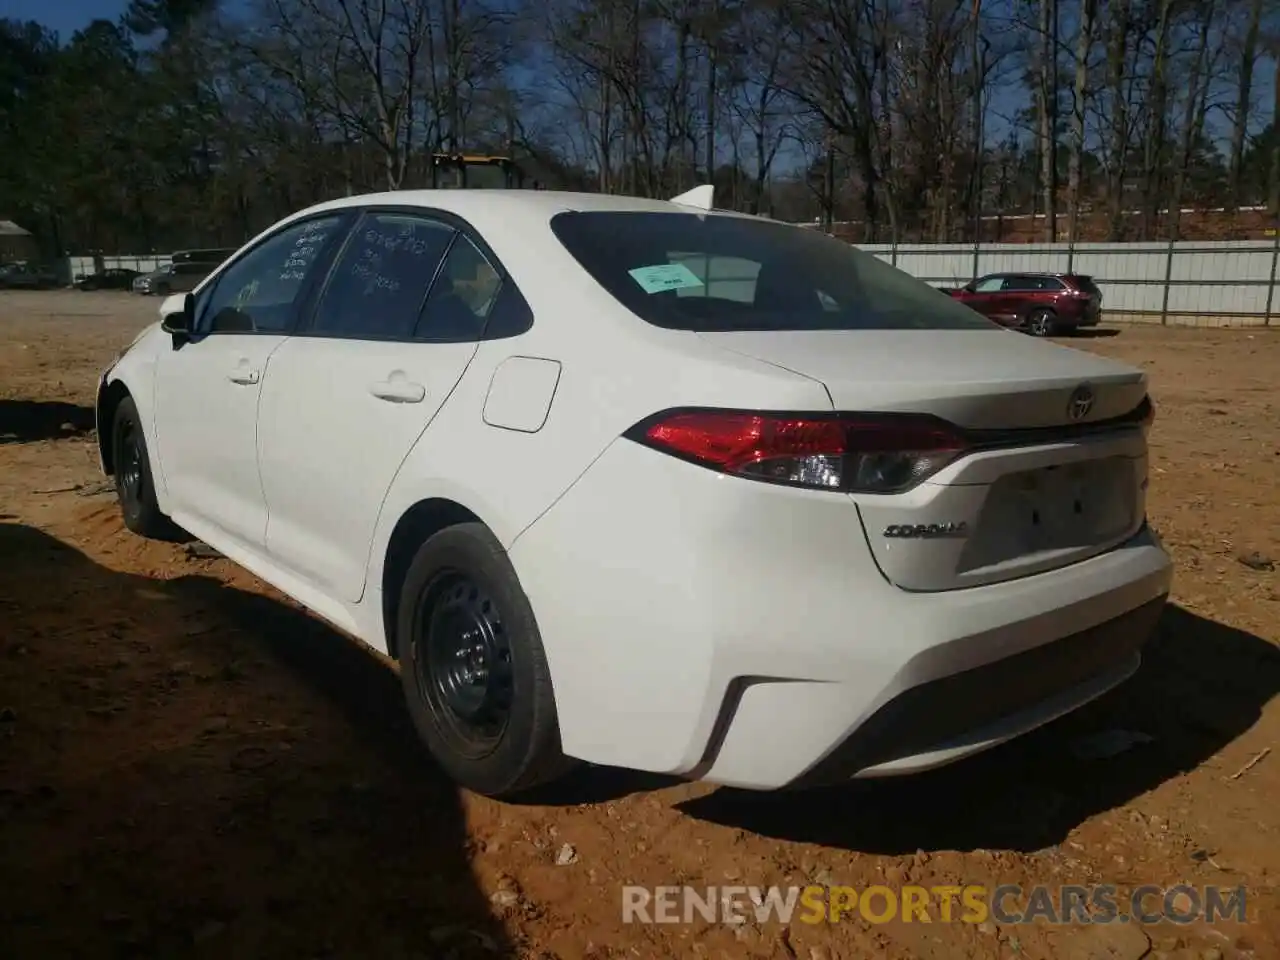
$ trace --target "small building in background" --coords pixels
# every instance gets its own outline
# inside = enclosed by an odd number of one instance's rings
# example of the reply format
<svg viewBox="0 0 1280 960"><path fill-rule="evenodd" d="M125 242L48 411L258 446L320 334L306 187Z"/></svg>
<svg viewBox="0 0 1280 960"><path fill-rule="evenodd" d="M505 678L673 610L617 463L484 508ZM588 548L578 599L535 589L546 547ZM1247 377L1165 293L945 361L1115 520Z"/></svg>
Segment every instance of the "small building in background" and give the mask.
<svg viewBox="0 0 1280 960"><path fill-rule="evenodd" d="M11 220L0 219L0 263L34 260L38 258L39 251L35 236Z"/></svg>

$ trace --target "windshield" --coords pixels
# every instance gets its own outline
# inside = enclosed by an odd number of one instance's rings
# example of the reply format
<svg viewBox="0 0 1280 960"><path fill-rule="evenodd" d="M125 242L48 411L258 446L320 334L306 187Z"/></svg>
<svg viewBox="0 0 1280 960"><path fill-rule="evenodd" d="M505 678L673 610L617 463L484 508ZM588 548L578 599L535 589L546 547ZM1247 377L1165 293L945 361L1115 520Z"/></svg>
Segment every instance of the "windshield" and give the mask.
<svg viewBox="0 0 1280 960"><path fill-rule="evenodd" d="M812 230L760 219L672 212L562 212L551 219L552 231L571 254L616 299L647 322L664 328L702 332L884 329L997 329L996 325L944 293L845 242Z"/></svg>

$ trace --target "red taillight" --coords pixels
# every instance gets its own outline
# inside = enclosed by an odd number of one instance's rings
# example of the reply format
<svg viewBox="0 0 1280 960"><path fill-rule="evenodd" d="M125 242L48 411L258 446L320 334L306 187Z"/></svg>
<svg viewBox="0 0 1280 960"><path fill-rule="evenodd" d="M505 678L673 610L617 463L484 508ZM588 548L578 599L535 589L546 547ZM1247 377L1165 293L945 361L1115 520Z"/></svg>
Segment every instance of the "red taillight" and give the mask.
<svg viewBox="0 0 1280 960"><path fill-rule="evenodd" d="M909 489L955 459L966 447L964 440L944 424L932 418L910 415L858 416L786 415L695 410L668 413L644 422L627 435L647 445L722 472L776 483L853 492L894 493Z"/></svg>

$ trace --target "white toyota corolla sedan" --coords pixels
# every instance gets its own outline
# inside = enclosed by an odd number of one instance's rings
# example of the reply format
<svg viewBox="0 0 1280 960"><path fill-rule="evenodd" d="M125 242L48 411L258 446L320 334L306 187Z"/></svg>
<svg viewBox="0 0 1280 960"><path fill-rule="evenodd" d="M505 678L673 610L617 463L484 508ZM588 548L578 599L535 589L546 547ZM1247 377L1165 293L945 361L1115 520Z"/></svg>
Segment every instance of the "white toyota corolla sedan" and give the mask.
<svg viewBox="0 0 1280 960"><path fill-rule="evenodd" d="M398 660L408 708L428 749L461 785L503 796L551 779L579 760L757 789L807 786L935 768L1021 734L1095 698L1133 674L1171 588L1171 562L1146 521L1147 435L1153 414L1144 373L1126 365L1010 332L879 259L810 229L710 209L709 187L669 201L535 191L411 191L343 198L290 215L243 246L189 295L179 295L101 377L96 408L103 471L115 478L126 526L147 537L182 531L203 540L349 634Z"/></svg>

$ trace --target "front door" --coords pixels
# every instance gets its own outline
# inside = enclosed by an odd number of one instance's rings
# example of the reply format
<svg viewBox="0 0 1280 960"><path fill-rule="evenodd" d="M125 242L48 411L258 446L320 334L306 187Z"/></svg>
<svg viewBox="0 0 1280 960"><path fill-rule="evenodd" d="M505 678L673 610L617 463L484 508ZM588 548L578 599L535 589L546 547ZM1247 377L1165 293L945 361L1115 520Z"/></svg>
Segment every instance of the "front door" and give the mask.
<svg viewBox="0 0 1280 960"><path fill-rule="evenodd" d="M220 273L197 299L193 338L158 357L154 409L159 462L165 478L172 516L177 523L194 527L193 534L205 526L250 549L261 550L265 538L266 510L257 458L257 413L262 387L269 375L269 360L287 337L308 282L321 267L345 218L341 215L331 215L288 226L250 249Z"/></svg>
<svg viewBox="0 0 1280 960"><path fill-rule="evenodd" d="M993 320L999 320L999 291L1003 288L1004 279L1001 275L980 278L975 283L972 290L963 297L963 302L971 308Z"/></svg>

